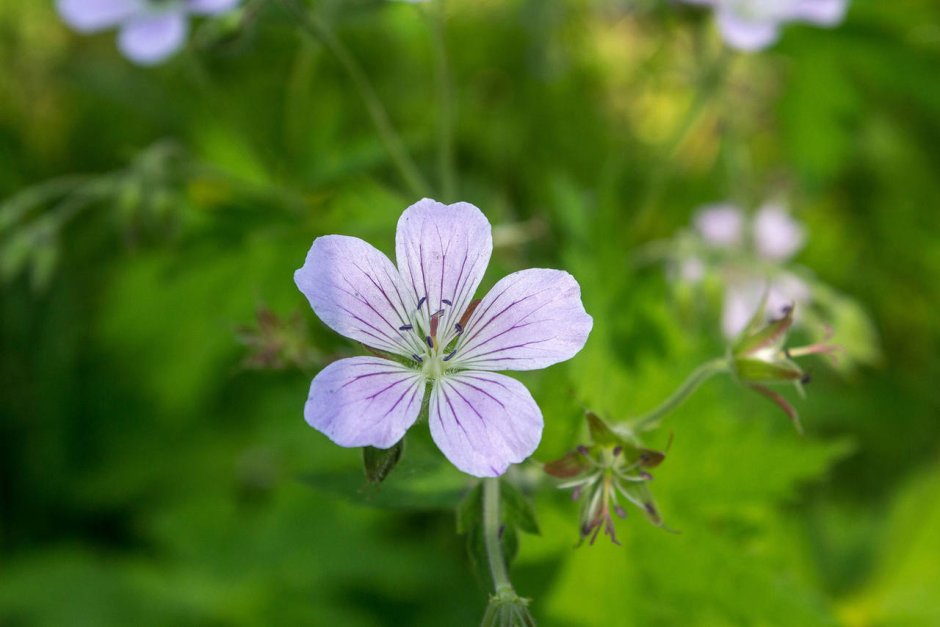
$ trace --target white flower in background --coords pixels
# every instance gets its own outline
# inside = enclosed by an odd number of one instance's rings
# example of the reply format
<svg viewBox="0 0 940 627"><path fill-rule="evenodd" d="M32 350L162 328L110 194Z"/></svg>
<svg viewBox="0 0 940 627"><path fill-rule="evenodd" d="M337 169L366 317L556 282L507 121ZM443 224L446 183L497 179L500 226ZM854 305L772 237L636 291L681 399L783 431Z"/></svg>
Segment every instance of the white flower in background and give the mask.
<svg viewBox="0 0 940 627"><path fill-rule="evenodd" d="M843 21L849 0L683 0L685 3L712 6L718 28L723 38L731 47L745 51L754 51L763 49L773 44L778 39L781 26L790 22L806 22L819 26L832 27Z"/></svg>
<svg viewBox="0 0 940 627"><path fill-rule="evenodd" d="M737 254L740 258L721 265L719 270L725 285L722 325L723 332L729 338L738 335L756 312L765 296L767 311L779 311L784 307L807 302L810 297L810 289L804 281L792 273L779 269L779 266L790 260L805 243L805 230L799 222L795 221L784 207L775 203L768 203L761 207L751 220L740 208L729 204L708 205L699 209L693 221L695 231L706 249L723 253ZM707 265L700 257L694 256L681 261L680 276L691 283L700 281L707 272Z"/></svg>
<svg viewBox="0 0 940 627"><path fill-rule="evenodd" d="M132 61L141 65L154 65L164 60L180 49L185 42L189 15L213 15L233 9L240 0L57 0L56 5L59 13L64 21L75 30L84 33L92 33L111 28L118 28L118 45L123 55Z"/></svg>

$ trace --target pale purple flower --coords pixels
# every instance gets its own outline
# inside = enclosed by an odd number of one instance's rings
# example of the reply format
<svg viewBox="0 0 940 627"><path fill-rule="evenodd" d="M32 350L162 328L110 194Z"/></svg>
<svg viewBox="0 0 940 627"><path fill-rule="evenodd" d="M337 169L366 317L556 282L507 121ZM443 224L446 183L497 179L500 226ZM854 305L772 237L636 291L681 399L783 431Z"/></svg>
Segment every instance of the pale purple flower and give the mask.
<svg viewBox="0 0 940 627"><path fill-rule="evenodd" d="M161 62L174 53L184 44L187 32L189 15L213 15L233 9L241 0L57 0L56 5L59 13L65 22L74 29L83 33L91 33L111 28L118 28L118 47L129 60L142 65L151 65Z"/></svg>
<svg viewBox="0 0 940 627"><path fill-rule="evenodd" d="M843 20L849 0L683 0L687 3L709 6L713 8L717 25L722 36L729 45L742 51L755 51L768 47L778 39L780 27L784 24L799 21L821 26L832 27Z"/></svg>
<svg viewBox="0 0 940 627"><path fill-rule="evenodd" d="M315 239L304 264L293 277L320 319L336 332L397 358L357 356L333 362L313 379L304 412L307 422L340 446L391 448L418 418L427 391L431 436L447 458L462 471L477 476L496 476L530 456L540 442L543 420L538 406L522 383L494 371L539 369L572 358L584 345L594 322L581 303L579 285L571 275L559 270L527 269L501 279L480 302L473 299L492 252L491 225L479 209L465 202L447 206L427 198L407 208L398 221L396 240L397 267L382 253L361 239L334 234Z"/></svg>
<svg viewBox="0 0 940 627"><path fill-rule="evenodd" d="M805 243L805 230L782 205L773 202L764 204L751 219L737 206L725 203L704 206L697 211L693 221L694 228L705 247L733 257L719 269L725 284L724 302L722 314L722 329L727 338L734 337L743 330L765 297L767 311L777 311L784 306L805 303L810 299L810 287L796 275L776 268L788 261ZM693 256L682 260L679 266L679 277L693 283L702 280L707 272L702 257Z"/></svg>
<svg viewBox="0 0 940 627"><path fill-rule="evenodd" d="M787 210L778 204L768 203L760 208L753 220L753 236L755 248L760 256L767 260L781 262L788 260L802 247L805 241L805 231L801 224L792 218Z"/></svg>
<svg viewBox="0 0 940 627"><path fill-rule="evenodd" d="M722 316L722 331L727 338L733 338L742 332L766 298L764 305L767 312L780 312L787 308L796 306L797 311L803 310L801 305L810 300L810 287L801 279L790 272L783 272L763 281L755 277L751 277L728 281L725 288Z"/></svg>
<svg viewBox="0 0 940 627"><path fill-rule="evenodd" d="M714 204L701 207L694 218L695 229L699 232L706 244L717 247L732 248L740 246L742 242L743 236L745 217L741 209L733 205L727 204Z"/></svg>

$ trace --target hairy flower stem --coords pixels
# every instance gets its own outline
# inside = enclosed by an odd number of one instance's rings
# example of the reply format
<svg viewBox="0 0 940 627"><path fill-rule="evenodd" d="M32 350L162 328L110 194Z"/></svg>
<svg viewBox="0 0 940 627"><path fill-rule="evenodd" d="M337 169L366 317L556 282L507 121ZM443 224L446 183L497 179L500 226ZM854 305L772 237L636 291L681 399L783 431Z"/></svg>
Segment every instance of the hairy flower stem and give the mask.
<svg viewBox="0 0 940 627"><path fill-rule="evenodd" d="M500 516L499 512L500 490L498 477L483 478L483 532L485 545L496 596L515 595L502 553L500 541Z"/></svg>
<svg viewBox="0 0 940 627"><path fill-rule="evenodd" d="M689 376L674 393L656 408L633 421L632 427L636 432L648 431L657 427L663 418L675 409L705 381L715 375L729 371L728 359L722 358L717 358L701 365L694 371Z"/></svg>
<svg viewBox="0 0 940 627"><path fill-rule="evenodd" d="M362 67L344 44L322 20L306 11L293 0L280 0L286 9L294 16L304 33L324 45L338 60L362 99L379 136L391 158L411 192L418 197L429 196L430 189L405 147L404 143L392 124L385 108Z"/></svg>

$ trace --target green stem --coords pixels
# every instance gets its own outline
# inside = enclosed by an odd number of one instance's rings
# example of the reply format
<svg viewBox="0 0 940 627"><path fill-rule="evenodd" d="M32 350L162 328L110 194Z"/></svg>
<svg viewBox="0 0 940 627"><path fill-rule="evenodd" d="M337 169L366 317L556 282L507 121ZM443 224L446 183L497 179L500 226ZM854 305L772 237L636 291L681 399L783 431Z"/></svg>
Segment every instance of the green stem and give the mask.
<svg viewBox="0 0 940 627"><path fill-rule="evenodd" d="M439 0L430 10L435 14L428 16L431 21L432 38L435 51L435 67L439 120L438 169L441 182L443 201L448 202L455 200L456 186L453 134L455 120L453 90L445 36L445 0Z"/></svg>
<svg viewBox="0 0 940 627"><path fill-rule="evenodd" d="M304 32L327 47L340 63L362 99L381 140L404 180L414 195L421 197L428 196L430 188L406 149L404 143L392 124L385 108L365 72L348 49L323 21L297 6L293 0L281 0L283 5L297 18L298 23Z"/></svg>
<svg viewBox="0 0 940 627"><path fill-rule="evenodd" d="M675 409L705 381L715 375L728 371L728 363L726 358L717 358L701 365L690 375L674 393L656 408L633 421L633 429L638 432L651 430L658 426L662 419Z"/></svg>
<svg viewBox="0 0 940 627"><path fill-rule="evenodd" d="M483 478L483 535L495 591L497 596L514 593L502 553L500 541L500 522L499 507L500 495L499 478Z"/></svg>

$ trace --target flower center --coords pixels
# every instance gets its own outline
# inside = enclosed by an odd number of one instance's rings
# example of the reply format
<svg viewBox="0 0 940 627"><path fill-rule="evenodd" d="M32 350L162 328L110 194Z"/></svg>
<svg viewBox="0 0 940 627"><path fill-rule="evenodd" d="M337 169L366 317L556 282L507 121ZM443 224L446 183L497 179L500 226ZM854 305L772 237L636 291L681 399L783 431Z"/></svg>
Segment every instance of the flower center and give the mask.
<svg viewBox="0 0 940 627"><path fill-rule="evenodd" d="M409 322L400 326L398 330L403 334L405 342L415 350L411 357L430 381L439 379L456 364L452 361L458 351L461 337L468 321L479 301L472 301L459 319L448 328L442 328L441 324L442 320L454 321L453 316L446 316L453 305L451 300L442 299L440 308L432 314L428 297L424 296L419 300L417 308Z"/></svg>

